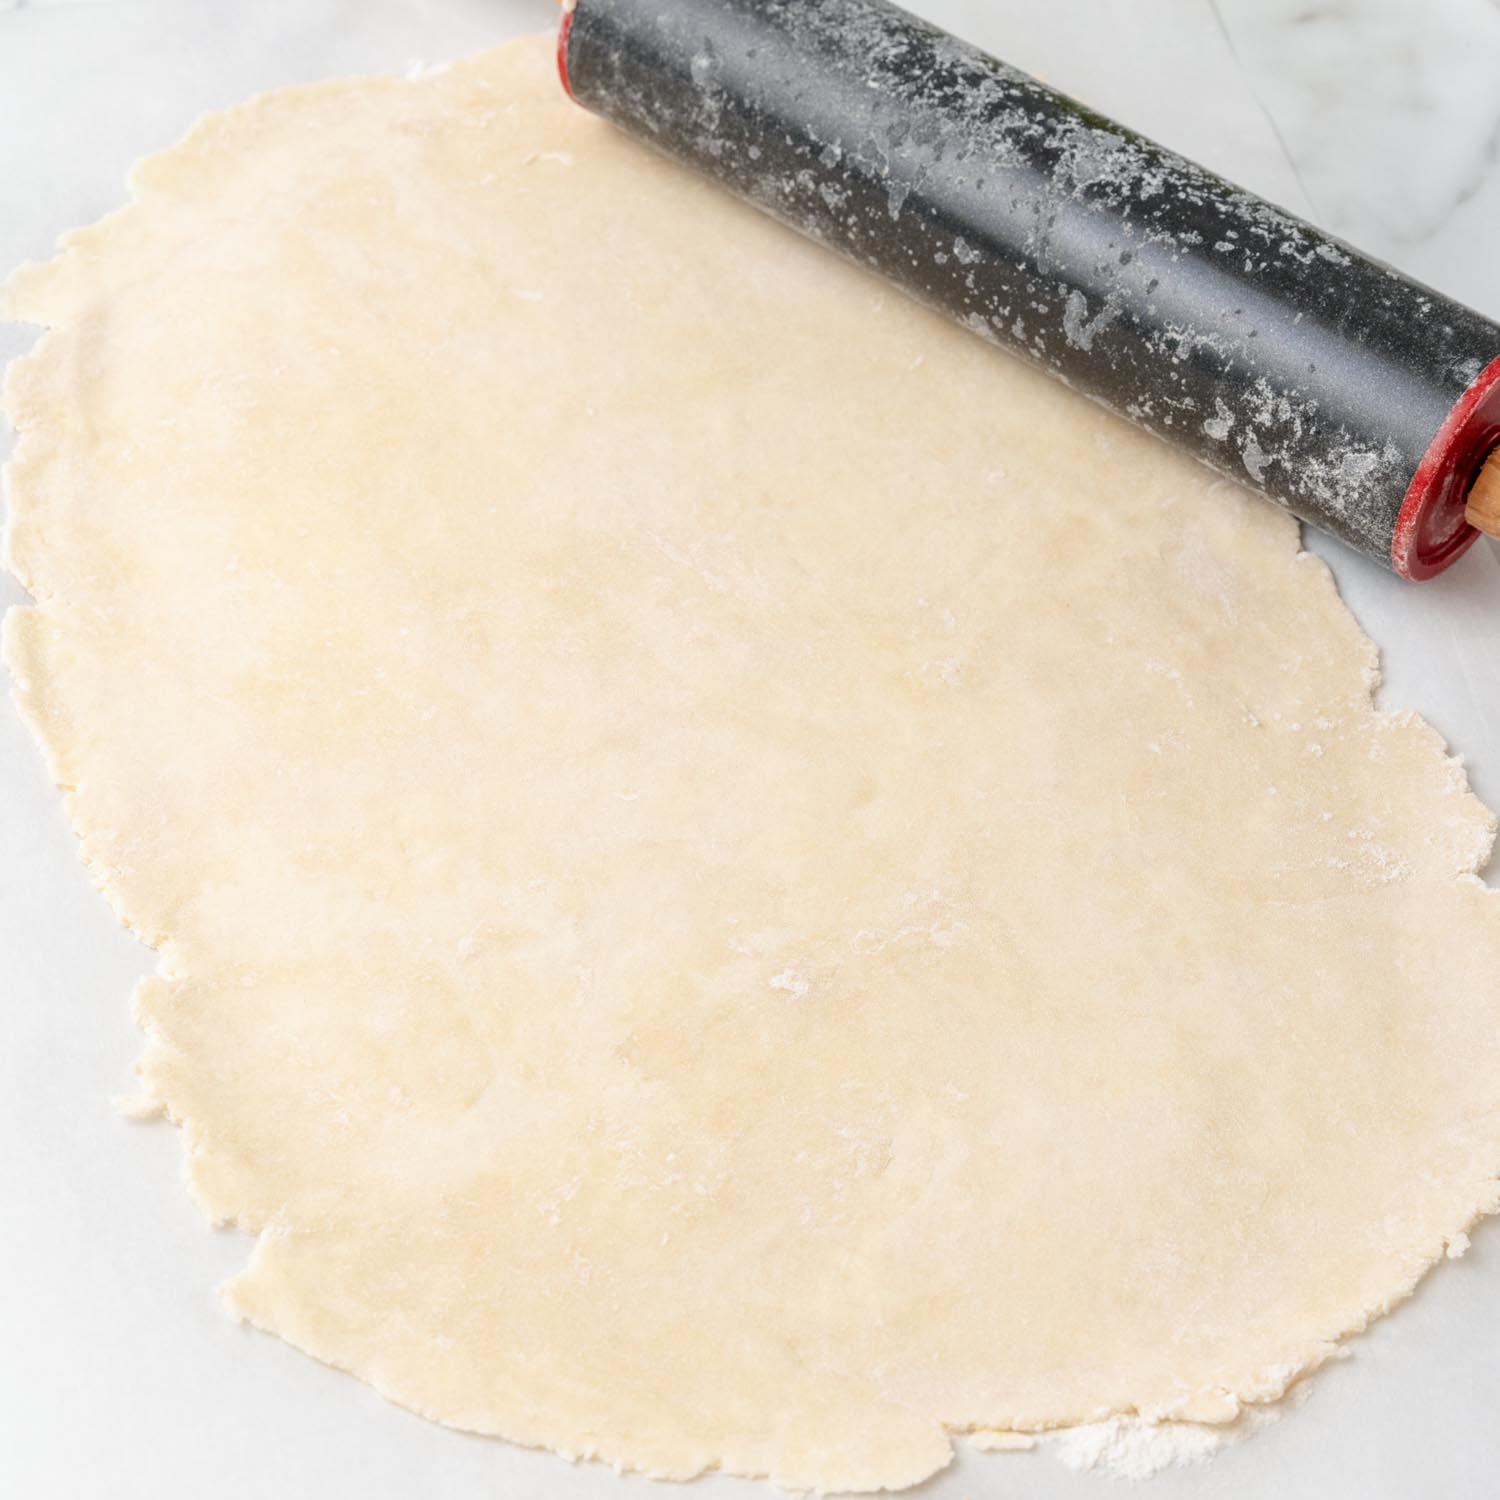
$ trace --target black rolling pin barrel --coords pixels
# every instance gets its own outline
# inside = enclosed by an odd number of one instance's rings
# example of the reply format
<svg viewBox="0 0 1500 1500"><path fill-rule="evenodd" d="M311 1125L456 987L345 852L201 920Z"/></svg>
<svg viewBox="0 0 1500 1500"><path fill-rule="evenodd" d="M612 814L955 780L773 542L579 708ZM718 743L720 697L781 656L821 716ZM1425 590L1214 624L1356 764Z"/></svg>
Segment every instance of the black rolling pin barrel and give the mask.
<svg viewBox="0 0 1500 1500"><path fill-rule="evenodd" d="M1432 577L1458 558L1490 518L1481 498L1500 476L1500 458L1475 482L1500 442L1500 326L883 0L579 0L565 13L558 51L564 82L576 102L684 162L803 233L881 273L915 296L1411 579Z"/></svg>

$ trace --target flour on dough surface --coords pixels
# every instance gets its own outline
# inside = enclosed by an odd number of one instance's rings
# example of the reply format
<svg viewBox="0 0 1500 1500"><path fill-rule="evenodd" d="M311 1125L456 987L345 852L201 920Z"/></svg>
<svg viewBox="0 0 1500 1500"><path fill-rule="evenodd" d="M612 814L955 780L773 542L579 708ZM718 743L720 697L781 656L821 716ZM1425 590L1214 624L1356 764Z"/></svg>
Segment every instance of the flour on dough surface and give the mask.
<svg viewBox="0 0 1500 1500"><path fill-rule="evenodd" d="M209 1214L259 1237L227 1296L236 1313L450 1425L672 1477L718 1468L801 1487L859 1491L912 1484L947 1463L957 1431L1034 1434L1128 1415L1219 1422L1270 1399L1398 1299L1495 1198L1500 1154L1500 905L1478 878L1495 826L1425 723L1372 708L1375 654L1289 521L569 107L538 39L424 76L287 89L210 118L135 173L136 201L12 281L11 310L50 329L11 373L10 563L37 601L7 617L6 655L96 880L162 964L138 989L143 1089L182 1127L191 1186Z"/></svg>

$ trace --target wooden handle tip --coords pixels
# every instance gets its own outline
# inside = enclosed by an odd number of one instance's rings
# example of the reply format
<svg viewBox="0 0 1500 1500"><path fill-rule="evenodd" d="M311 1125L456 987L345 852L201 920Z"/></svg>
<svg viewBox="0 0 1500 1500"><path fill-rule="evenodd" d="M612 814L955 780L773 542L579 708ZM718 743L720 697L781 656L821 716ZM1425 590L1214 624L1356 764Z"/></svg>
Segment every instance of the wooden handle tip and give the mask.
<svg viewBox="0 0 1500 1500"><path fill-rule="evenodd" d="M1466 515L1470 525L1490 536L1500 538L1500 449L1496 449L1489 457L1476 480L1468 496Z"/></svg>

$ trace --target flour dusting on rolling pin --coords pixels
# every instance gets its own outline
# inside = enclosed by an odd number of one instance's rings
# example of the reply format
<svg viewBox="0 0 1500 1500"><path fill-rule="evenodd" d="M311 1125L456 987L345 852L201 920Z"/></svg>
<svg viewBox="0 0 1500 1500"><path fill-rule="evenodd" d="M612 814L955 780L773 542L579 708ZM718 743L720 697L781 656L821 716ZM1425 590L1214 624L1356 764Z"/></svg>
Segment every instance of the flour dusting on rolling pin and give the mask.
<svg viewBox="0 0 1500 1500"><path fill-rule="evenodd" d="M906 291L1412 580L1433 577L1461 556L1481 528L1500 536L1500 458L1485 467L1500 445L1500 326L883 0L576 0L565 10L558 52L564 83L577 101L820 242L885 275Z"/></svg>

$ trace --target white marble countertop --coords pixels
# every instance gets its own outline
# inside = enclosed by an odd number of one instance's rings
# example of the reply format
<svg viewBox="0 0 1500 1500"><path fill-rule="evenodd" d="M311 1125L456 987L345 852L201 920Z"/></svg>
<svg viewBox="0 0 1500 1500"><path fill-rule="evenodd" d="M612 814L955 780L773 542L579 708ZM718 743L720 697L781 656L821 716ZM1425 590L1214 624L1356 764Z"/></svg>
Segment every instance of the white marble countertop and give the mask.
<svg viewBox="0 0 1500 1500"><path fill-rule="evenodd" d="M125 998L150 958L114 926L84 877L35 752L9 708L0 710L0 1293L0 1495L135 1500L445 1496L542 1500L657 1500L676 1491L434 1428L274 1340L233 1327L211 1294L249 1249L240 1235L210 1232L180 1186L175 1132L123 1123L110 1110L138 1049ZM912 7L1500 318L1500 0L1015 0L906 0ZM177 138L197 113L276 84L439 61L554 22L546 0L0 0L0 269L48 253L57 233L118 206L130 161ZM1150 1500L1416 1500L1475 1500L1495 1493L1500 1453L1500 1224L1477 1231L1470 1255L1432 1275L1412 1301L1352 1345L1353 1357L1315 1377L1308 1400L1240 1449L1150 1481ZM1500 548L1484 542L1447 578L1415 591L1332 543L1313 541L1386 656L1385 705L1421 709L1468 759L1480 794L1500 805ZM1031 1500L1082 1500L1112 1492L1112 1480L1071 1472L1043 1455L969 1456L918 1492L928 1500L1025 1494ZM691 1489L701 1500L766 1500L764 1487L714 1479ZM29 332L0 324L0 361L28 346Z"/></svg>

